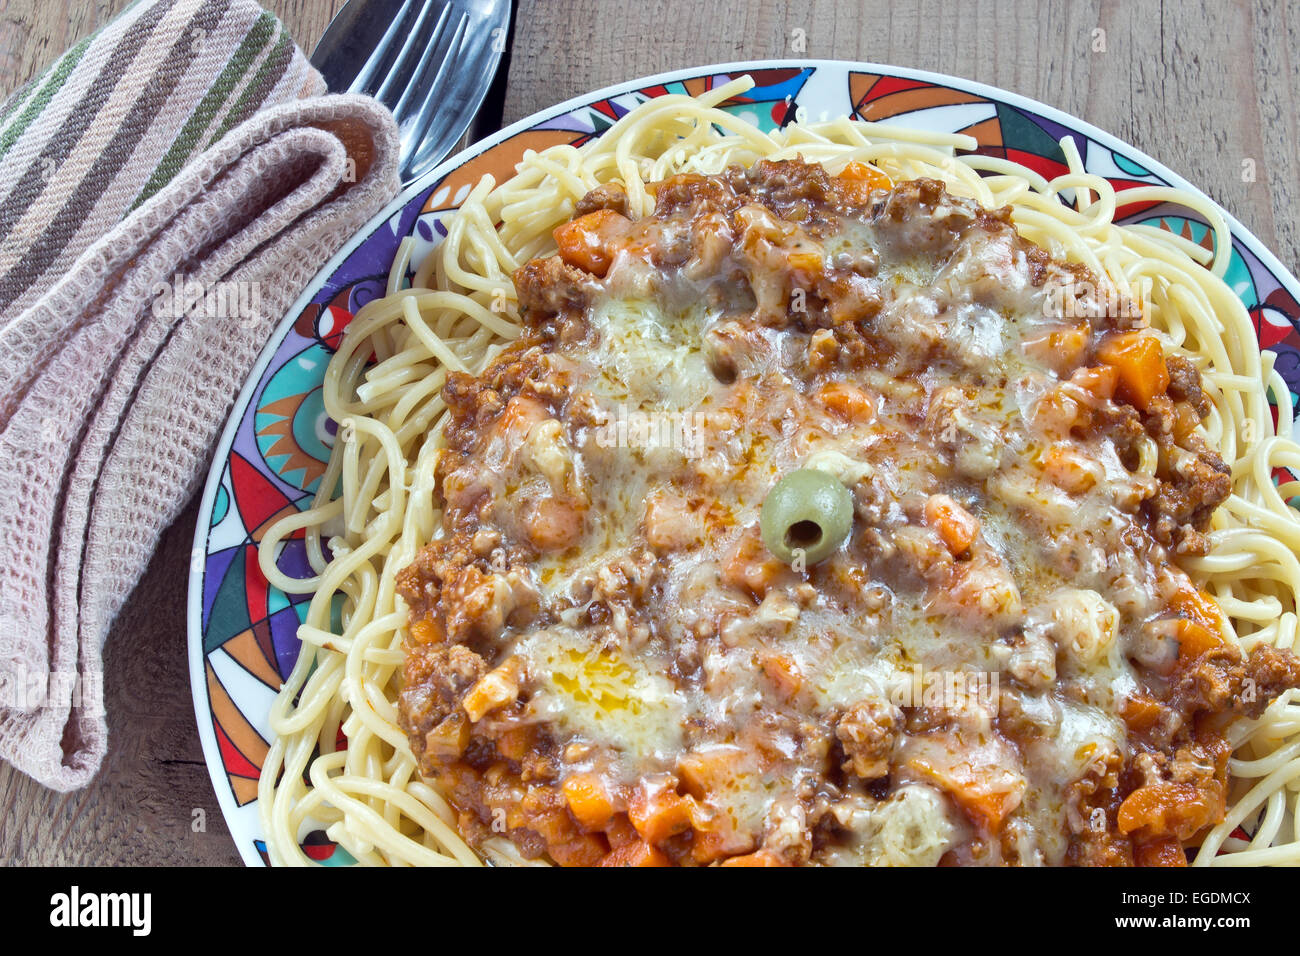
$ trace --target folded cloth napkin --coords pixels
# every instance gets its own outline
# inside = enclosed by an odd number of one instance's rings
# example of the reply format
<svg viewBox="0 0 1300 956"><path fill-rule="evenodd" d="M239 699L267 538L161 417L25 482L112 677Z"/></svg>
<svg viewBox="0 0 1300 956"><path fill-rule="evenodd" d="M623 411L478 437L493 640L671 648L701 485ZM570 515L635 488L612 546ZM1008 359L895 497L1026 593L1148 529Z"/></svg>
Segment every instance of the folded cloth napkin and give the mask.
<svg viewBox="0 0 1300 956"><path fill-rule="evenodd" d="M325 95L324 83L276 19L249 0L142 0L0 106L0 570L0 756L49 787L67 791L87 784L100 766L108 740L102 701L102 648L109 626L145 568L159 537L200 485L211 446L268 333L327 259L397 192L397 130L390 114L371 98Z"/></svg>

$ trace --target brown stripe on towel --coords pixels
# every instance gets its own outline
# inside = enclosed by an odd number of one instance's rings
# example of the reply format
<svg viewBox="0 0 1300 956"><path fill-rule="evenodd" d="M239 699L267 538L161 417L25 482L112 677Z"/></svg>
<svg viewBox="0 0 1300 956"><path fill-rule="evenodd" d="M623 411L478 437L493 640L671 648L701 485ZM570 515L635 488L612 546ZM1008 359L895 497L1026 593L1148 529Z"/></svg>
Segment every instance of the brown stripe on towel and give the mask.
<svg viewBox="0 0 1300 956"><path fill-rule="evenodd" d="M154 76L143 89L128 113L89 170L53 218L43 234L31 244L21 259L0 281L0 308L6 306L17 293L8 296L9 291L27 288L56 260L80 224L79 211L89 209L131 156L135 145L179 82L190 59L199 34L196 30L208 31L214 29L227 9L230 0L215 0L201 6L178 36Z"/></svg>

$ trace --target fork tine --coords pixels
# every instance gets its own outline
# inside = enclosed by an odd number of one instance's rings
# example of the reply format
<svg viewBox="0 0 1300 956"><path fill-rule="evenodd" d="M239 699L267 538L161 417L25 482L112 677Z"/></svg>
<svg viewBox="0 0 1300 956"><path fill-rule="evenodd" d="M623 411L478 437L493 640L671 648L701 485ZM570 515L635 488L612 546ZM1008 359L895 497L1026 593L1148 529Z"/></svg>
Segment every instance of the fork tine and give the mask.
<svg viewBox="0 0 1300 956"><path fill-rule="evenodd" d="M394 39L409 22L411 16L414 0L404 0L403 4L380 40L348 88L349 92L368 93L369 85L377 74L382 75L381 71L394 48Z"/></svg>
<svg viewBox="0 0 1300 956"><path fill-rule="evenodd" d="M396 59L375 95L378 100L391 108L395 91L403 89L416 74L415 62L417 54L436 41L450 13L448 6L438 0L424 0L418 18L402 45ZM438 12L438 18L431 35L427 27L428 21L435 8Z"/></svg>
<svg viewBox="0 0 1300 956"><path fill-rule="evenodd" d="M471 34L471 26L482 28L486 26L484 22L472 23L467 17L458 25L457 36L449 54L443 61L422 99L411 125L421 134L416 139L420 144L405 163L410 175L414 177L422 173L431 154L444 154L447 145L441 136L432 136L420 141L430 126L434 112L440 103L454 102L464 96L465 88L471 84L480 66L484 53L491 51L488 44L479 44L476 51L478 55L468 62L461 61L459 56Z"/></svg>
<svg viewBox="0 0 1300 956"><path fill-rule="evenodd" d="M330 88L373 95L393 113L399 128L401 177L408 184L414 177L413 166L428 170L446 155L469 126L488 91L502 51L494 41L511 23L510 0L349 0L313 52L312 62L326 77Z"/></svg>
<svg viewBox="0 0 1300 956"><path fill-rule="evenodd" d="M438 24L439 29L427 44L410 82L406 86L396 104L391 109L400 126L405 125L409 118L408 103L431 83L429 66L433 62L439 63L439 72L445 67L452 53L456 50L461 29L467 19L465 14L461 13L454 29L449 31L444 28L450 16L451 8L447 7L443 12L447 14Z"/></svg>

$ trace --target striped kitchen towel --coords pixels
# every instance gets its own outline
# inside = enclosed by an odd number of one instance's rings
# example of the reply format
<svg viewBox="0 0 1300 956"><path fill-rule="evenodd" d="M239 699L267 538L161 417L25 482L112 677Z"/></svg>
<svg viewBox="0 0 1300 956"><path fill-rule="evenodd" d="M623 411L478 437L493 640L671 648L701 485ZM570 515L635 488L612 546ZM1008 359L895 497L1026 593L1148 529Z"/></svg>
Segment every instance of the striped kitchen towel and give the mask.
<svg viewBox="0 0 1300 956"><path fill-rule="evenodd" d="M324 83L277 19L249 0L141 0L0 106L0 655L0 756L48 786L66 790L86 785L102 762L108 739L102 703L102 647L111 623L147 564L157 540L199 486L211 445L270 330L330 255L398 192L396 127L389 112L368 97L325 95ZM241 310L205 315L205 295L160 297L159 289L239 289Z"/></svg>
<svg viewBox="0 0 1300 956"><path fill-rule="evenodd" d="M253 3L234 0L170 0L135 4L98 33L79 42L41 76L10 97L0 110L0 163L6 174L0 181L0 308L17 312L28 306L92 244L161 188L192 158L265 106L325 93L324 83L276 19Z"/></svg>

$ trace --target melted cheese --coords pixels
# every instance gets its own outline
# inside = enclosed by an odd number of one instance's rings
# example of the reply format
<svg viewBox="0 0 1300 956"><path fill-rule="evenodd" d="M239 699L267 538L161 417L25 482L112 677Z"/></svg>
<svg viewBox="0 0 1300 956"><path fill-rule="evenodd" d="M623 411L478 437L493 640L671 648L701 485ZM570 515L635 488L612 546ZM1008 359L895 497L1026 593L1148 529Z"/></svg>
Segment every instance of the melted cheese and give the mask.
<svg viewBox="0 0 1300 956"><path fill-rule="evenodd" d="M644 661L616 650L585 648L579 635L558 630L537 632L519 646L519 652L540 677L532 703L537 716L552 720L580 739L616 744L622 756L637 762L660 760L681 747L681 708L675 686L662 675L653 673Z"/></svg>

